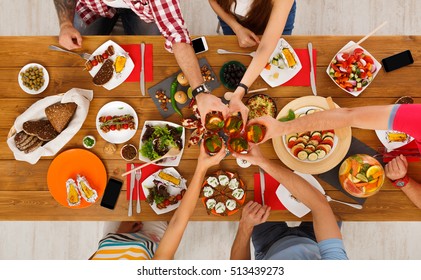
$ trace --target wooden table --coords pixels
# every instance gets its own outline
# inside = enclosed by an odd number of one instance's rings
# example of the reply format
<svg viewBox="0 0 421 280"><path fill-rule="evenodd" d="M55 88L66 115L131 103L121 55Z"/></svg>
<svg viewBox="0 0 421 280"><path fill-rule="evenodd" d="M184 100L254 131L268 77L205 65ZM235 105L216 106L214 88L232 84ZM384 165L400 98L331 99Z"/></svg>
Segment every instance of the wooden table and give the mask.
<svg viewBox="0 0 421 280"><path fill-rule="evenodd" d="M104 104L114 100L120 100L131 104L138 113L140 129L144 121L161 118L151 98L140 94L139 83L125 83L111 91L93 85L91 76L83 69L84 61L75 56L47 50L49 44L58 44L57 37L0 37L0 56L2 60L0 68L0 111L4 118L0 123L0 136L3 140L0 147L0 169L1 173L0 194L0 220L141 220L170 220L172 213L157 216L146 202L142 201L142 213L127 218L126 182L124 185L115 210L112 211L102 207L97 203L88 208L77 210L66 208L57 203L49 193L46 178L48 168L53 158L43 158L35 165L15 160L6 143L7 135L16 117L25 111L31 104L44 97L65 92L74 87L94 90L94 96L88 116L82 128L70 142L66 144L63 150L82 147L82 138L88 134L94 135L98 141L92 151L103 160L109 176L118 177L125 168L126 162L120 158L119 152L109 156L103 153L102 148L105 142L98 134L95 125L95 118L98 111ZM333 83L325 72L328 64L335 53L350 40L359 41L360 37L340 36L287 36L286 40L295 48L307 48L307 43L311 41L317 52L317 88L320 96L331 96L340 107L351 107L380 104L392 104L401 95L412 95L417 103L421 103L421 80L418 74L421 69L421 36L386 36L372 37L364 43L364 47L372 53L378 60L403 50L410 49L415 60L415 64L387 74L382 69L370 87L359 97L354 97L343 92ZM345 221L421 221L421 211L416 208L403 193L386 181L380 192L366 201L363 210L357 210L341 204L331 203L332 208L339 218ZM153 44L154 81L145 85L150 87L179 70L173 55L164 50L162 37L126 36L118 36L111 39L120 44L137 44L143 41ZM50 83L46 91L40 95L32 96L23 92L18 85L17 78L20 68L30 62L38 62L46 67L50 75ZM209 51L198 56L205 56L217 74L224 62L234 59L247 65L251 62L251 57L218 55L215 50L222 48L234 51L240 51L235 37L225 36L222 41L220 36L207 36ZM268 94L275 98L279 109L295 98L312 95L310 87L281 87L269 89ZM217 167L211 168L209 172L222 168L226 170L237 171L248 187L247 200L253 200L253 174L258 172L258 168L241 169L231 155ZM187 179L191 179L196 163L198 147L185 148L183 158L177 170ZM200 200L191 220L202 221L239 220L240 214L222 218L208 215ZM353 129L353 135L373 148L382 146L374 131ZM96 37L84 37L83 46L85 52L91 52L110 37L94 36ZM348 197L323 181L319 180L329 195L333 198L353 202ZM299 220L287 211L272 211L269 220ZM421 162L410 164L409 176L421 182ZM262 145L263 151L266 156L280 164L270 141ZM259 77L251 88L267 87L266 83ZM139 129L130 142L137 145L141 134ZM222 86L212 92L221 97L225 91ZM177 122L179 118L174 115L167 120ZM311 213L303 218L310 221Z"/></svg>

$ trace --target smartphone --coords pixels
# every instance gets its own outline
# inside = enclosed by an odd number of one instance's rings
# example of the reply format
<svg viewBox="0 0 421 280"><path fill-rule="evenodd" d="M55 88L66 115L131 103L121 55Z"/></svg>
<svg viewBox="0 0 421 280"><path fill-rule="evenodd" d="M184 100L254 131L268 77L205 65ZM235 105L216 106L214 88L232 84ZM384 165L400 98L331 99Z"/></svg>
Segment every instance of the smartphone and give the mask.
<svg viewBox="0 0 421 280"><path fill-rule="evenodd" d="M410 51L408 50L402 52L386 58L382 59L382 63L386 72L389 72L395 70L413 63L414 61Z"/></svg>
<svg viewBox="0 0 421 280"><path fill-rule="evenodd" d="M123 182L119 180L114 178L110 178L106 186L100 205L104 207L112 210L114 209L118 199L123 183Z"/></svg>
<svg viewBox="0 0 421 280"><path fill-rule="evenodd" d="M204 36L202 36L197 38L196 38L192 40L192 42L193 48L196 54L202 53L208 50L208 47L207 42Z"/></svg>

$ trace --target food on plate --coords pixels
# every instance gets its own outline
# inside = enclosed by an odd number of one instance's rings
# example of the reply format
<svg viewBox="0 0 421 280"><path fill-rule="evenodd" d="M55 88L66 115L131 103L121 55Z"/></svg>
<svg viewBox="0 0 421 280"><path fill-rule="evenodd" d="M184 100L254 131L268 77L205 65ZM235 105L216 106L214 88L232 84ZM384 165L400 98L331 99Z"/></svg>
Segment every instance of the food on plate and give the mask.
<svg viewBox="0 0 421 280"><path fill-rule="evenodd" d="M88 135L84 137L82 143L83 141L83 146L88 149L90 149L94 147L96 142L95 138L91 135Z"/></svg>
<svg viewBox="0 0 421 280"><path fill-rule="evenodd" d="M203 194L202 201L208 211L213 214L223 216L231 215L238 211L239 207L245 203L245 192L246 188L244 184L237 174L221 170L205 179L203 186Z"/></svg>
<svg viewBox="0 0 421 280"><path fill-rule="evenodd" d="M237 136L230 137L227 144L228 148L231 152L232 153L247 153L248 149L248 144L247 140L242 136L244 135L235 135Z"/></svg>
<svg viewBox="0 0 421 280"><path fill-rule="evenodd" d="M173 184L175 187L179 187L181 182L181 178L171 175L173 174L168 173L163 170L162 170L158 173L158 177L162 179L163 180L168 181L168 182Z"/></svg>
<svg viewBox="0 0 421 280"><path fill-rule="evenodd" d="M120 55L116 57L114 63L114 68L116 73L121 73L123 70L125 66L127 60L126 56Z"/></svg>
<svg viewBox="0 0 421 280"><path fill-rule="evenodd" d="M265 135L266 131L266 127L264 125L260 124L251 124L253 125L248 125L245 132L246 134L247 141L253 143L260 143L263 139Z"/></svg>
<svg viewBox="0 0 421 280"><path fill-rule="evenodd" d="M78 190L78 188L74 179L70 178L66 181L67 199L67 201L69 206L77 206L80 204L81 200L81 196Z"/></svg>
<svg viewBox="0 0 421 280"><path fill-rule="evenodd" d="M167 111L168 110L167 105L169 99L168 98L166 95L164 90L157 90L155 96L160 104L161 109L165 111Z"/></svg>
<svg viewBox="0 0 421 280"><path fill-rule="evenodd" d="M84 199L86 201L90 203L94 203L98 197L96 190L91 187L87 179L83 176L78 174L77 177L77 183L78 189L81 195Z"/></svg>
<svg viewBox="0 0 421 280"><path fill-rule="evenodd" d="M217 132L224 127L224 122L222 113L217 111L214 111L207 114L205 120L205 127L207 131L213 132Z"/></svg>
<svg viewBox="0 0 421 280"><path fill-rule="evenodd" d="M26 134L24 131L21 131L15 135L14 140L16 146L19 150L24 152L25 153L30 153L34 151L44 144L44 141L40 140L38 137Z"/></svg>
<svg viewBox="0 0 421 280"><path fill-rule="evenodd" d="M274 118L275 118L277 111L276 105L274 101L270 96L262 94L258 94L253 96L248 99L245 105L248 107L249 111L248 118L252 119L268 115L273 117Z"/></svg>
<svg viewBox="0 0 421 280"><path fill-rule="evenodd" d="M223 129L225 134L228 135L228 136L237 134L241 132L244 126L243 121L241 117L241 115L231 115L225 120L224 121L224 125Z"/></svg>
<svg viewBox="0 0 421 280"><path fill-rule="evenodd" d="M175 127L167 124L163 126L157 125L146 125L146 129L142 137L141 142L141 146L140 151L141 155L149 159L149 160L153 160L163 156L172 148L175 147L181 151L183 147L182 141L181 137L183 132L183 127Z"/></svg>
<svg viewBox="0 0 421 280"><path fill-rule="evenodd" d="M117 148L115 144L108 142L107 141L104 145L103 149L104 153L109 154L114 154L116 152Z"/></svg>
<svg viewBox="0 0 421 280"><path fill-rule="evenodd" d="M56 131L49 120L41 119L43 120L31 121L27 121L23 123L23 127L22 127L24 132L29 135L35 136L41 140L44 141L48 141L52 140L57 137L59 133Z"/></svg>
<svg viewBox="0 0 421 280"><path fill-rule="evenodd" d="M409 137L406 133L395 131L390 131L386 132L386 137L389 142L404 142L408 140L409 138Z"/></svg>
<svg viewBox="0 0 421 280"><path fill-rule="evenodd" d="M187 78L184 74L185 73L181 72L177 75L177 79L176 79L181 86L188 86L189 84L189 82Z"/></svg>
<svg viewBox="0 0 421 280"><path fill-rule="evenodd" d="M170 92L170 96L171 104L175 112L181 116L183 119L183 115L178 107L175 99L175 95L177 91L178 84L179 84L178 80L178 76L172 83L171 85Z"/></svg>
<svg viewBox="0 0 421 280"><path fill-rule="evenodd" d="M285 116L278 119L279 121L283 122L293 120L296 118L295 112L293 110L289 109L288 112L289 113Z"/></svg>
<svg viewBox="0 0 421 280"><path fill-rule="evenodd" d="M228 89L232 89L233 90L237 87L241 80L246 70L246 67L240 63L235 61L231 61L224 64L224 65L221 70L222 72L221 79L225 82L224 85L226 85Z"/></svg>
<svg viewBox="0 0 421 280"><path fill-rule="evenodd" d="M365 154L357 154L347 158L341 165L339 171L339 180L343 188L350 194L357 197L368 197L373 195L378 192L383 184L385 176L383 168L377 160L370 156Z"/></svg>
<svg viewBox="0 0 421 280"><path fill-rule="evenodd" d="M167 189L167 185L165 185L162 181L158 180L153 180L153 184L155 184L151 187L148 187L149 192L147 196L147 202L151 205L155 204L158 209L164 209L168 207L170 205L174 205L178 203L183 197L185 193L186 189L182 189L179 194L175 195L170 195L170 194Z"/></svg>
<svg viewBox="0 0 421 280"><path fill-rule="evenodd" d="M22 81L23 85L29 89L37 91L43 86L45 82L43 68L35 66L33 66L28 68L24 71L20 73L20 77Z"/></svg>
<svg viewBox="0 0 421 280"><path fill-rule="evenodd" d="M395 103L396 104L413 104L414 102L414 100L409 96L403 96L399 98Z"/></svg>
<svg viewBox="0 0 421 280"><path fill-rule="evenodd" d="M175 97L176 102L178 102L180 104L184 104L187 100L187 96L185 92L183 91L177 91L175 94L174 99Z"/></svg>
<svg viewBox="0 0 421 280"><path fill-rule="evenodd" d="M215 78L212 74L211 70L210 70L208 65L204 64L206 65L201 66L201 72L204 82L209 82L215 80ZM189 98L191 98L190 96Z"/></svg>
<svg viewBox="0 0 421 280"><path fill-rule="evenodd" d="M272 65L276 66L281 69L294 67L297 63L292 53L289 48L283 48L282 50L273 56L270 62Z"/></svg>
<svg viewBox="0 0 421 280"><path fill-rule="evenodd" d="M111 59L107 59L103 64L99 70L95 75L93 78L93 83L96 85L101 86L105 84L110 81L113 76L114 73L113 62Z"/></svg>
<svg viewBox="0 0 421 280"><path fill-rule="evenodd" d="M126 130L130 129L131 130L135 129L136 125L134 121L134 117L133 116L129 114L124 114L126 115L112 116L109 115L105 116L101 116L99 119L100 124L100 128L103 132L107 133L110 131L115 131Z"/></svg>
<svg viewBox="0 0 421 280"><path fill-rule="evenodd" d="M205 135L203 139L204 143L204 147L207 153L211 155L213 155L217 153L221 150L223 144L223 140L222 139L219 135L209 133Z"/></svg>
<svg viewBox="0 0 421 280"><path fill-rule="evenodd" d="M121 157L127 161L131 161L135 159L138 153L137 149L134 145L130 144L126 144L122 147L121 152Z"/></svg>
<svg viewBox="0 0 421 280"><path fill-rule="evenodd" d="M60 103L56 103L49 106L45 109L45 113L48 119L51 123L51 124L58 133L61 133L67 126L71 120L76 111L77 107L77 104L73 102L63 103L58 102Z"/></svg>
<svg viewBox="0 0 421 280"><path fill-rule="evenodd" d="M356 92L360 91L365 87L372 81L374 73L378 70L376 66L373 58L365 53L363 49L357 47L354 51L347 53L339 52L332 61L329 66L329 74L333 79L339 86L349 92Z"/></svg>
<svg viewBox="0 0 421 280"><path fill-rule="evenodd" d="M92 70L92 69L100 63L101 63L105 62L103 61L114 55L115 51L114 52L114 48L111 44L103 53L99 55L95 55L92 60L87 60L85 64L85 69L88 71Z"/></svg>

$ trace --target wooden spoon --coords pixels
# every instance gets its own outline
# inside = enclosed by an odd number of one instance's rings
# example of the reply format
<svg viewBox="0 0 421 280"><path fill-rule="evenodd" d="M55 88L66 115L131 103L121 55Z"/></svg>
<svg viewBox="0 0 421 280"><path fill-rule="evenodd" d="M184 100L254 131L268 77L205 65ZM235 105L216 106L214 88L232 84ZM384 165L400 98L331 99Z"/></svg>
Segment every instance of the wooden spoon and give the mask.
<svg viewBox="0 0 421 280"><path fill-rule="evenodd" d="M234 92L227 92L224 94L224 98L229 101L229 99L230 101L232 97L234 93ZM253 93L260 92L268 90L267 88L262 88L260 89L251 90L247 93Z"/></svg>
<svg viewBox="0 0 421 280"><path fill-rule="evenodd" d="M346 127L341 127L343 128L338 128L334 129L335 133L338 138L338 139L342 139L346 137ZM326 98L326 99L329 109L335 109L337 108L331 97L330 96Z"/></svg>
<svg viewBox="0 0 421 280"><path fill-rule="evenodd" d="M140 169L162 159L170 157L174 157L180 154L180 150L178 148L174 147L167 152L167 153L161 157L146 163L130 170L122 174L123 177Z"/></svg>

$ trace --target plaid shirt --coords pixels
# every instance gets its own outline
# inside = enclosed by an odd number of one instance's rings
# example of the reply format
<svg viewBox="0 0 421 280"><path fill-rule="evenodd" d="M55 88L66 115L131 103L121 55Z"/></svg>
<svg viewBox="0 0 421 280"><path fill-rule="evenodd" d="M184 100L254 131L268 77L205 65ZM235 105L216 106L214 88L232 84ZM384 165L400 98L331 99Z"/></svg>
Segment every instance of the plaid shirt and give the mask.
<svg viewBox="0 0 421 280"><path fill-rule="evenodd" d="M172 44L180 42L190 44L191 42L188 31L181 13L178 0L152 0L148 1L128 0L124 0L131 10L139 16L141 20L149 23L154 22L156 23L160 31L166 40L165 47L168 51L172 52ZM77 0L76 11L84 21L85 23L89 24L96 20L99 17L105 17L112 18L116 13L116 9L109 7L100 0Z"/></svg>

